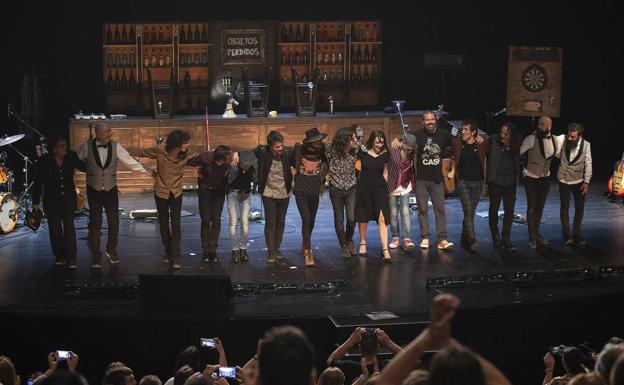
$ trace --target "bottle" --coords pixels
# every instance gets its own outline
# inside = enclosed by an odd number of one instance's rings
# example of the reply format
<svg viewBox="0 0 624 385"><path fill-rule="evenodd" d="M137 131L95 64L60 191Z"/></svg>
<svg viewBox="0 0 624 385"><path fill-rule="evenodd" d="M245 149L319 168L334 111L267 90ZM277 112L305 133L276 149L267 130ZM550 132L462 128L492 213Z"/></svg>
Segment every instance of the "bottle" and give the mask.
<svg viewBox="0 0 624 385"><path fill-rule="evenodd" d="M283 65L287 64L286 55L286 49L287 48L283 47L281 49L281 64Z"/></svg>
<svg viewBox="0 0 624 385"><path fill-rule="evenodd" d="M200 64L200 56L199 51L200 50L196 49L194 55L194 59L193 64L198 65Z"/></svg>
<svg viewBox="0 0 624 385"><path fill-rule="evenodd" d="M191 65L193 64L193 59L191 50L189 49L187 52L186 65L190 66Z"/></svg>
<svg viewBox="0 0 624 385"><path fill-rule="evenodd" d="M376 67L374 64L372 67L370 82L371 80L371 83L375 83L377 79L376 74Z"/></svg>
<svg viewBox="0 0 624 385"><path fill-rule="evenodd" d="M202 24L201 38L202 42L207 42L208 40L206 25L204 24Z"/></svg>
<svg viewBox="0 0 624 385"><path fill-rule="evenodd" d="M302 62L305 64L309 63L308 62L308 48L306 47L304 47L303 51L303 55Z"/></svg>
<svg viewBox="0 0 624 385"><path fill-rule="evenodd" d="M324 59L324 63L327 64L330 62L330 56L328 47L325 48Z"/></svg>
<svg viewBox="0 0 624 385"><path fill-rule="evenodd" d="M289 23L288 34L288 41L294 41L295 37L295 33L294 32L292 22L290 25Z"/></svg>
<svg viewBox="0 0 624 385"><path fill-rule="evenodd" d="M193 38L194 42L199 42L200 40L200 31L198 26L197 25L193 25L194 29L193 34Z"/></svg>
<svg viewBox="0 0 624 385"><path fill-rule="evenodd" d="M282 42L286 42L287 40L287 32L286 25L284 24L282 24L281 29L281 40Z"/></svg>
<svg viewBox="0 0 624 385"><path fill-rule="evenodd" d="M373 23L372 26L372 31L371 36L373 41L377 42L378 40L377 27L377 23Z"/></svg>
<svg viewBox="0 0 624 385"><path fill-rule="evenodd" d="M135 54L133 50L131 50L130 53L129 61L129 65L132 67L134 67L136 58L135 59Z"/></svg>
<svg viewBox="0 0 624 385"><path fill-rule="evenodd" d="M364 34L363 31L363 26L360 24L358 28L357 35L357 41L363 41Z"/></svg>
<svg viewBox="0 0 624 385"><path fill-rule="evenodd" d="M185 43L186 41L186 30L184 24L180 25L179 39L181 43Z"/></svg>
<svg viewBox="0 0 624 385"><path fill-rule="evenodd" d="M317 65L323 64L322 63L323 59L323 54L321 49L319 48L317 55L317 61L316 59Z"/></svg>
<svg viewBox="0 0 624 385"><path fill-rule="evenodd" d="M115 27L115 29L113 41L114 44L119 44L120 37L119 32L119 28L116 24Z"/></svg>
<svg viewBox="0 0 624 385"><path fill-rule="evenodd" d="M128 83L128 87L129 89L133 89L136 85L135 77L134 75L134 71L132 68L130 71L130 75Z"/></svg>
<svg viewBox="0 0 624 385"><path fill-rule="evenodd" d="M167 53L165 57L165 64L167 67L171 66L172 63L171 56L168 50L167 49Z"/></svg>
<svg viewBox="0 0 624 385"><path fill-rule="evenodd" d="M370 36L370 28L369 24L366 24L365 27L365 33L364 40L367 41L371 41Z"/></svg>
<svg viewBox="0 0 624 385"><path fill-rule="evenodd" d="M163 26L161 26L159 27L158 36L158 43L164 43L165 41L165 35L164 31Z"/></svg>
<svg viewBox="0 0 624 385"><path fill-rule="evenodd" d="M106 44L112 44L113 40L113 38L110 25L107 25L106 30Z"/></svg>
<svg viewBox="0 0 624 385"><path fill-rule="evenodd" d="M186 54L184 50L180 50L179 57L180 55L180 66L185 66L186 64Z"/></svg>
<svg viewBox="0 0 624 385"><path fill-rule="evenodd" d="M371 62L375 63L377 59L377 54L376 45L373 45L372 49L371 58Z"/></svg>
<svg viewBox="0 0 624 385"><path fill-rule="evenodd" d="M110 48L108 49L107 50L107 65L109 66L113 66L115 65L114 60L114 56L113 52Z"/></svg>
<svg viewBox="0 0 624 385"><path fill-rule="evenodd" d="M342 64L343 60L342 49L338 52L338 57L337 57L339 65L340 64Z"/></svg>
<svg viewBox="0 0 624 385"><path fill-rule="evenodd" d="M158 66L163 67L165 63L163 54L162 49L159 49L159 55L158 62Z"/></svg>
<svg viewBox="0 0 624 385"><path fill-rule="evenodd" d="M337 38L336 27L333 23L330 27L329 36L329 40L332 41L337 41Z"/></svg>
<svg viewBox="0 0 624 385"><path fill-rule="evenodd" d="M152 27L151 38L151 42L157 44L159 43L158 37L157 33L156 28L155 26Z"/></svg>
<svg viewBox="0 0 624 385"><path fill-rule="evenodd" d="M115 53L115 66L120 66L122 64L120 54L118 50L116 50Z"/></svg>
<svg viewBox="0 0 624 385"><path fill-rule="evenodd" d="M362 81L362 77L361 68L359 65L357 68L356 77L356 81L357 83L361 83Z"/></svg>
<svg viewBox="0 0 624 385"><path fill-rule="evenodd" d="M303 30L302 39L304 41L308 41L309 39L309 30L307 22L306 24L305 22Z"/></svg>
<svg viewBox="0 0 624 385"><path fill-rule="evenodd" d="M144 27L143 34L143 44L151 44L150 35L149 31L147 27Z"/></svg>
<svg viewBox="0 0 624 385"><path fill-rule="evenodd" d="M335 50L336 50L335 46L333 46L331 52L331 63L334 64L336 63L336 54Z"/></svg>
<svg viewBox="0 0 624 385"><path fill-rule="evenodd" d="M113 88L115 89L119 89L120 87L120 79L118 69L116 69L115 72L114 83Z"/></svg>
<svg viewBox="0 0 624 385"><path fill-rule="evenodd" d="M134 25L131 24L130 26L130 30L129 35L130 43L135 43L136 39L135 28L134 30Z"/></svg>
<svg viewBox="0 0 624 385"><path fill-rule="evenodd" d="M145 48L144 53L144 67L149 67L150 63L150 59L148 50L149 49Z"/></svg>
<svg viewBox="0 0 624 385"><path fill-rule="evenodd" d="M295 39L297 42L301 42L303 40L301 26L302 25L298 24L297 25L295 33Z"/></svg>
<svg viewBox="0 0 624 385"><path fill-rule="evenodd" d="M121 36L121 41L124 45L125 44L129 42L127 31L126 28L126 24L125 26L124 24Z"/></svg>
<svg viewBox="0 0 624 385"><path fill-rule="evenodd" d="M369 62L370 57L369 54L369 50L368 45L366 45L364 51L363 61L365 62Z"/></svg>
<svg viewBox="0 0 624 385"><path fill-rule="evenodd" d="M362 60L362 56L361 49L360 45L357 46L356 55L356 62L361 62Z"/></svg>
<svg viewBox="0 0 624 385"><path fill-rule="evenodd" d="M111 69L108 70L107 82L107 86L109 89L113 89L114 87L114 80L113 78Z"/></svg>
<svg viewBox="0 0 624 385"><path fill-rule="evenodd" d="M293 64L293 51L292 47L289 47L288 50L288 62L289 64Z"/></svg>
<svg viewBox="0 0 624 385"><path fill-rule="evenodd" d="M188 69L185 73L184 78L184 84L186 88L190 88L191 86L191 77L189 72Z"/></svg>
<svg viewBox="0 0 624 385"><path fill-rule="evenodd" d="M338 68L337 73L337 79L338 81L342 81L344 80L343 77L342 68Z"/></svg>
<svg viewBox="0 0 624 385"><path fill-rule="evenodd" d="M363 78L363 83L369 83L370 78L369 75L368 66L365 66L365 68Z"/></svg>
<svg viewBox="0 0 624 385"><path fill-rule="evenodd" d="M152 67L156 67L157 65L157 58L155 52L156 51L152 51L151 62L152 63L150 63Z"/></svg>
<svg viewBox="0 0 624 385"><path fill-rule="evenodd" d="M125 74L125 70L122 70L122 74L120 84L121 89L127 89L128 85L127 80L127 78Z"/></svg>
<svg viewBox="0 0 624 385"><path fill-rule="evenodd" d="M344 41L344 33L343 26L342 24L338 24L337 31L337 41Z"/></svg>
<svg viewBox="0 0 624 385"><path fill-rule="evenodd" d="M332 67L330 71L330 75L329 78L331 82L332 80L332 82L336 80L336 75L335 68Z"/></svg>
<svg viewBox="0 0 624 385"><path fill-rule="evenodd" d="M295 63L297 64L301 64L301 54L300 47L297 47L295 53Z"/></svg>
<svg viewBox="0 0 624 385"><path fill-rule="evenodd" d="M121 63L122 66L128 66L128 59L127 50L124 49L122 54Z"/></svg>
<svg viewBox="0 0 624 385"><path fill-rule="evenodd" d="M208 63L207 52L206 48L202 49L201 62L201 64L205 64L204 65Z"/></svg>

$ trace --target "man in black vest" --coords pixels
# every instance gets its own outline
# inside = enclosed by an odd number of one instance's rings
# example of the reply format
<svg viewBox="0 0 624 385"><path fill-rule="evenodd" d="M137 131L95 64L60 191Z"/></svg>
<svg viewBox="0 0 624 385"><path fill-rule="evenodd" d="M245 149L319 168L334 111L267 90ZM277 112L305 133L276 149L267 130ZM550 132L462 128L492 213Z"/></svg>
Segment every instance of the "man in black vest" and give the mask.
<svg viewBox="0 0 624 385"><path fill-rule="evenodd" d="M520 149L520 155L528 153L527 165L523 171L525 178L524 182L527 198L527 219L529 239L529 247L534 248L547 245L548 241L539 234L539 228L545 203L547 198L550 186L550 169L551 163L558 151L557 140L551 135L552 123L551 117L543 116L538 120L538 129L524 139Z"/></svg>

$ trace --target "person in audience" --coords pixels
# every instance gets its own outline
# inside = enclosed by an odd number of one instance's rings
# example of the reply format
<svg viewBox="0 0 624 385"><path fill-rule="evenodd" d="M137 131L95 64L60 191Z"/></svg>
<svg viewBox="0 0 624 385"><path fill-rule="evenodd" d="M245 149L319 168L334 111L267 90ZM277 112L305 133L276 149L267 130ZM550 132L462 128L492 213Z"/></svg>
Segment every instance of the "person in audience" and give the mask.
<svg viewBox="0 0 624 385"><path fill-rule="evenodd" d="M344 385L345 381L345 376L341 369L336 367L328 367L319 375L317 385Z"/></svg>
<svg viewBox="0 0 624 385"><path fill-rule="evenodd" d="M428 385L429 375L428 371L421 369L413 369L410 373L404 380L401 385Z"/></svg>
<svg viewBox="0 0 624 385"><path fill-rule="evenodd" d="M589 373L584 373L578 374L570 379L567 385L608 385L598 374L594 372Z"/></svg>
<svg viewBox="0 0 624 385"><path fill-rule="evenodd" d="M88 381L80 374L74 371L57 371L51 375L46 377L41 381L41 385L88 385Z"/></svg>
<svg viewBox="0 0 624 385"><path fill-rule="evenodd" d="M129 367L125 366L115 366L110 369L106 371L103 381L103 385L137 385L134 375L133 371Z"/></svg>
<svg viewBox="0 0 624 385"><path fill-rule="evenodd" d="M20 379L16 372L15 366L9 357L0 354L0 383L7 385L20 385Z"/></svg>
<svg viewBox="0 0 624 385"><path fill-rule="evenodd" d="M615 344L609 343L604 346L601 352L598 356L595 366L595 370L606 382L609 380L611 369L616 361L620 356L624 355L624 343L617 343Z"/></svg>
<svg viewBox="0 0 624 385"><path fill-rule="evenodd" d="M162 385L162 383L158 376L152 375L144 375L140 380L138 385Z"/></svg>
<svg viewBox="0 0 624 385"><path fill-rule="evenodd" d="M359 385L376 384L377 378L380 371L378 362L376 356L372 365L371 365L363 355L360 359L360 364L361 374L353 381L352 385Z"/></svg>
<svg viewBox="0 0 624 385"><path fill-rule="evenodd" d="M265 336L260 344L258 355L258 372L259 384L264 385L316 385L315 351L313 347L304 333L300 329L293 326L284 326L271 329Z"/></svg>
<svg viewBox="0 0 624 385"><path fill-rule="evenodd" d="M403 349L393 341L390 338L382 329L358 327L354 331L346 341L330 354L326 361L329 366L333 365L342 369L345 374L346 383L350 384L362 373L361 362L357 362L352 360L343 360L348 351L358 345L361 356L365 359L368 370L371 374L375 372L375 365L377 365L377 369L383 369L388 360L379 362L378 358L379 348L380 344L386 347L395 354L400 352Z"/></svg>
<svg viewBox="0 0 624 385"><path fill-rule="evenodd" d="M612 367L609 379L609 385L624 385L624 354L620 354L620 356Z"/></svg>
<svg viewBox="0 0 624 385"><path fill-rule="evenodd" d="M187 365L184 365L177 370L174 376L173 385L184 385L189 378L195 373L196 373L191 366Z"/></svg>
<svg viewBox="0 0 624 385"><path fill-rule="evenodd" d="M38 382L42 380L46 377L50 376L58 370L67 370L71 372L76 372L77 367L79 358L77 354L73 352L70 352L70 359L59 359L56 351L49 353L47 357L48 361L48 368L44 374L40 378Z"/></svg>
<svg viewBox="0 0 624 385"><path fill-rule="evenodd" d="M565 371L564 376L553 377L554 362L554 358L550 352L544 357L544 361L546 369L545 377L543 381L544 385L552 383L559 385L565 384L573 377L578 374L586 373L588 365L588 357L581 352L577 347L563 347L563 351L561 353L562 361L562 365Z"/></svg>

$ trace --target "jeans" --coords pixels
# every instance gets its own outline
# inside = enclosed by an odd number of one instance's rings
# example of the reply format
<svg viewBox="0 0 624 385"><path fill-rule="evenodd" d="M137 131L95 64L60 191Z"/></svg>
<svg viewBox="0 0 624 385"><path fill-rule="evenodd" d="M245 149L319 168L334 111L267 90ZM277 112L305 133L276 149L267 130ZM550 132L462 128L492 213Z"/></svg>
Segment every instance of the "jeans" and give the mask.
<svg viewBox="0 0 624 385"><path fill-rule="evenodd" d="M118 199L118 193L117 186L108 191L98 191L87 185L87 198L89 206L88 244L94 260L94 262L99 262L101 258L100 242L102 222L102 208L106 214L108 231L107 232L107 241L106 250L116 255L116 250L118 239L119 226Z"/></svg>
<svg viewBox="0 0 624 385"><path fill-rule="evenodd" d="M458 193L464 214L462 229L462 240L467 240L472 241L476 239L474 227L474 218L477 206L479 202L481 194L483 190L483 181L477 181L459 180L457 188Z"/></svg>
<svg viewBox="0 0 624 385"><path fill-rule="evenodd" d="M155 200L157 209L160 228L161 240L164 247L166 256L170 258L174 262L179 261L181 253L180 242L181 244L181 218L182 196L174 197L171 192L166 200L155 195Z"/></svg>
<svg viewBox="0 0 624 385"><path fill-rule="evenodd" d="M329 190L330 199L333 207L335 231L338 239L341 246L346 246L352 239L355 228L355 208L356 186L354 186L348 190L342 190L330 185ZM346 229L344 222L346 212Z"/></svg>
<svg viewBox="0 0 624 385"><path fill-rule="evenodd" d="M268 197L262 196L262 200L265 216L265 225L264 232L266 245L269 253L274 253L278 252L281 244L285 227L285 220L290 198L277 199Z"/></svg>
<svg viewBox="0 0 624 385"><path fill-rule="evenodd" d="M550 182L549 177L536 178L526 177L524 182L527 199L527 218L529 241L535 241L539 233L539 228L541 221L544 207L550 188Z"/></svg>
<svg viewBox="0 0 624 385"><path fill-rule="evenodd" d="M501 237L504 240L510 240L511 228L513 220L517 186L516 183L504 186L493 183L489 183L490 200L489 213L489 226L492 233L498 234L498 212L502 198L504 210L503 227Z"/></svg>
<svg viewBox="0 0 624 385"><path fill-rule="evenodd" d="M399 201L401 216L403 239L407 239L411 238L411 233L410 228L411 224L410 215L409 200L410 194L406 194L399 196L389 195L390 217L390 221L391 233L393 238L400 238L400 233L398 219L397 200Z"/></svg>
<svg viewBox="0 0 624 385"><path fill-rule="evenodd" d="M200 218L201 218L201 234L202 248L205 253L216 253L221 226L221 214L223 210L225 195L224 190L213 190L203 189L200 187L198 194Z"/></svg>
<svg viewBox="0 0 624 385"><path fill-rule="evenodd" d="M447 233L445 209L445 196L444 198L445 188L443 182L438 183L422 180L417 180L416 185L416 193L419 215L419 221L421 233L421 237L424 239L429 239L428 212L428 198L431 197L436 223L436 230L438 241L447 239Z"/></svg>
<svg viewBox="0 0 624 385"><path fill-rule="evenodd" d="M65 261L69 264L76 264L76 235L74 223L74 210L69 207L62 207L66 205L59 205L60 207L44 205L47 217L50 241L52 250L57 262L61 262Z"/></svg>
<svg viewBox="0 0 624 385"><path fill-rule="evenodd" d="M569 223L569 217L570 195L574 196L575 212L573 224L573 237L580 237L581 227L584 211L585 197L580 190L583 183L573 184L572 185L566 184L559 182L560 205L560 214L563 237L566 239L570 238L569 233L570 228Z"/></svg>
<svg viewBox="0 0 624 385"><path fill-rule="evenodd" d="M247 248L249 224L250 200L250 194L242 192L239 190L230 190L227 196L227 204L229 216L229 222L230 242L232 250L245 249ZM240 239L238 235L238 224L240 218Z"/></svg>
<svg viewBox="0 0 624 385"><path fill-rule="evenodd" d="M318 193L313 194L297 193L295 195L295 199L302 221L301 231L302 233L302 250L311 250L311 237L319 204L320 196Z"/></svg>

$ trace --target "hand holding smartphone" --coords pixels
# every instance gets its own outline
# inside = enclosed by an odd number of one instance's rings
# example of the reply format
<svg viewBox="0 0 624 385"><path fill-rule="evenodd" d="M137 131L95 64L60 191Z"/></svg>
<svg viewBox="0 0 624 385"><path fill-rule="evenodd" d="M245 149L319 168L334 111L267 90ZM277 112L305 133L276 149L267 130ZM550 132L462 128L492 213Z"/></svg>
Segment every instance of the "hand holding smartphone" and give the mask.
<svg viewBox="0 0 624 385"><path fill-rule="evenodd" d="M216 343L214 339L210 338L200 338L200 347L204 348L213 349L216 347Z"/></svg>
<svg viewBox="0 0 624 385"><path fill-rule="evenodd" d="M71 356L71 352L70 351L58 350L56 352L56 357L58 361L63 360L69 360Z"/></svg>
<svg viewBox="0 0 624 385"><path fill-rule="evenodd" d="M236 367L219 367L218 373L218 377L227 378L235 378L236 376Z"/></svg>

